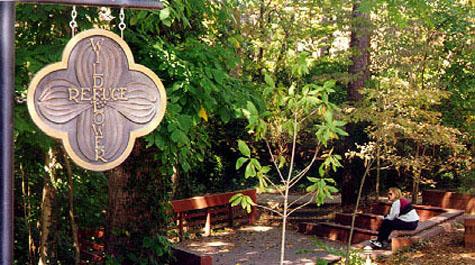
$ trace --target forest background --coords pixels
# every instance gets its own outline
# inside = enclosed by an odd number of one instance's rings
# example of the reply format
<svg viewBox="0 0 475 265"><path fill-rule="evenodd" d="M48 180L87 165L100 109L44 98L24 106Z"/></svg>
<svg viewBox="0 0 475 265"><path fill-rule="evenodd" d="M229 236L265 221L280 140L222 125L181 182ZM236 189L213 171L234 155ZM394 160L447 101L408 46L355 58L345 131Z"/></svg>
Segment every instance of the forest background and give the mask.
<svg viewBox="0 0 475 265"><path fill-rule="evenodd" d="M295 102L306 108L305 122L299 130L298 148L295 153L295 171L303 171L316 152L312 147L321 143L326 149L306 174L314 179L303 178L293 189L299 192L318 178L333 179L342 196L342 205L351 204L364 169L363 161L354 157L374 159L365 193L378 193L384 188L396 185L417 194L420 189L439 188L475 193L475 174L473 170L475 104L474 7L470 1L440 0L340 1L310 0L294 1L276 0L218 1L196 0L165 0L162 11L126 10L125 39L133 51L136 61L152 69L161 79L167 91L168 103L164 120L153 133L137 141L131 156L118 168L102 173L83 170L71 162L57 141L46 136L31 122L25 102L28 84L35 73L47 64L59 61L64 47L71 36L69 26L71 7L47 5L18 5L16 30L15 145L15 264L79 264L77 232L106 227L107 264L165 264L171 259L168 227L170 223L170 200L208 193L237 190L255 186L262 190L268 189L265 179L278 180L278 173L261 165L276 162L283 172L291 158L290 146L294 135L292 124L285 117L295 114ZM80 30L98 27L118 32L118 11L79 7L77 20ZM250 154L259 161L236 169L236 162L241 156L238 140L248 143ZM267 146L274 150L270 157ZM249 178L260 173L261 178Z"/></svg>

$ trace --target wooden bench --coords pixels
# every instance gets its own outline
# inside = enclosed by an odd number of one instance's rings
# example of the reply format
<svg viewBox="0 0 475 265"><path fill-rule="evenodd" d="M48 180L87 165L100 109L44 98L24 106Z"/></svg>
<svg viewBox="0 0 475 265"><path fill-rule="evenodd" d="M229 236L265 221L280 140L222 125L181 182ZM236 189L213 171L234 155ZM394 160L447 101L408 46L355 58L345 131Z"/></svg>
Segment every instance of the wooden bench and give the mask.
<svg viewBox="0 0 475 265"><path fill-rule="evenodd" d="M370 213L359 213L356 215L355 222L355 227L364 229L373 230L377 231L379 228L383 220L383 215L374 214ZM334 221L339 224L351 226L352 218L352 213L336 213Z"/></svg>
<svg viewBox="0 0 475 265"><path fill-rule="evenodd" d="M78 232L78 238L81 256L81 260L90 262L94 263L102 263L105 259L104 255L105 247L105 229L102 227L96 230L84 230L80 229Z"/></svg>
<svg viewBox="0 0 475 265"><path fill-rule="evenodd" d="M436 206L438 207L465 210L465 213L470 214L475 214L475 196L470 194L465 194L461 193L451 192L432 190L426 190L422 192L422 203L426 205Z"/></svg>
<svg viewBox="0 0 475 265"><path fill-rule="evenodd" d="M309 223L311 222L304 222L299 224L298 231L307 235L314 235L332 240L335 240L344 242L348 241L351 227L348 225L343 225L335 223L327 222ZM358 243L369 239L377 235L377 231L359 228L355 227L353 231L352 244Z"/></svg>
<svg viewBox="0 0 475 265"><path fill-rule="evenodd" d="M204 235L207 236L211 234L212 215L214 215L215 219L214 221L228 221L230 226L233 226L236 211L240 209L240 206L231 207L229 201L232 196L239 193L250 196L253 201L256 202L256 189L248 189L239 191L207 195L172 201L172 205L175 216L173 221L177 221L178 232L180 240L183 238L183 234L185 226L189 227L204 223ZM256 214L256 208L253 206L250 214L245 213L247 216L247 220L249 224L253 224L255 222ZM221 214L224 213L226 217L224 218L216 218L218 214ZM201 220L203 216L205 220Z"/></svg>

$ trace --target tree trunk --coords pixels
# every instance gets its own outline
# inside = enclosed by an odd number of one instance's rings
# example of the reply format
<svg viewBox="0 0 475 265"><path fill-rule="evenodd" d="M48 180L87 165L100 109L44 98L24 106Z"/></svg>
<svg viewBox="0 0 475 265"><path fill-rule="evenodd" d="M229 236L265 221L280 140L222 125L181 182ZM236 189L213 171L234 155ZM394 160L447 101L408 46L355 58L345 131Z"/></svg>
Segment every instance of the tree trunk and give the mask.
<svg viewBox="0 0 475 265"><path fill-rule="evenodd" d="M142 140L138 139L129 158L119 166L107 172L109 180L108 207L106 233L106 250L108 254L122 260L120 264L138 264L127 258L132 253L138 257L146 258L150 261L154 260L160 264L166 264L165 256L161 257L147 249L142 248L144 237L152 238L165 235L167 226L169 222L169 213L165 205L169 206L169 197L167 192L170 188L170 176L165 177L160 174L159 167L160 163L155 158L153 154L159 151L155 147L145 148L145 144Z"/></svg>
<svg viewBox="0 0 475 265"><path fill-rule="evenodd" d="M75 253L74 257L75 265L80 265L80 248L78 234L78 227L75 220L74 205L74 191L73 174L71 164L67 155L63 147L61 150L64 161L64 165L66 169L66 173L68 177L68 197L69 213L71 228L73 243L73 248Z"/></svg>
<svg viewBox="0 0 475 265"><path fill-rule="evenodd" d="M376 200L379 200L380 194L380 181L381 163L380 152L381 154L381 149L378 145L377 147L376 162L377 162L376 169L376 184L375 188L376 196Z"/></svg>
<svg viewBox="0 0 475 265"><path fill-rule="evenodd" d="M413 179L412 196L412 202L413 204L417 204L419 191L420 181L421 177L420 172L415 172L414 177L413 175Z"/></svg>
<svg viewBox="0 0 475 265"><path fill-rule="evenodd" d="M20 168L20 172L22 179L22 191L23 207L25 220L25 224L27 228L28 232L28 265L32 265L35 264L35 257L36 247L35 243L33 239L32 228L30 220L31 220L31 208L30 197L29 180L28 176L25 172L22 163L20 163L19 168Z"/></svg>
<svg viewBox="0 0 475 265"><path fill-rule="evenodd" d="M365 83L369 78L369 66L370 62L369 58L370 38L371 29L370 28L371 22L368 14L359 12L359 5L360 1L355 0L353 4L352 15L352 22L350 48L353 54L351 58L352 63L348 70L350 75L350 81L347 88L347 93L349 104L354 104L361 100L362 96L359 90L364 87ZM356 196L356 191L354 187L357 186L358 181L355 172L361 172L364 170L362 164L354 160L350 161L346 160L342 169L341 192L343 206L352 205ZM340 151L345 152L349 149L353 149L358 141L359 138L365 137L364 128L361 124L350 124L346 125L346 130L351 137L347 137Z"/></svg>
<svg viewBox="0 0 475 265"><path fill-rule="evenodd" d="M172 199L176 199L178 197L179 193L179 188L181 181L179 169L177 165L174 165L173 168L173 174L171 178L172 186L172 193L171 197Z"/></svg>
<svg viewBox="0 0 475 265"><path fill-rule="evenodd" d="M46 163L47 171L44 178L44 183L42 196L41 209L40 234L39 257L38 265L54 264L54 260L55 256L54 249L51 245L52 243L50 238L56 238L50 234L54 233L54 229L51 229L53 222L53 206L56 199L56 191L53 185L55 181L56 177L55 173L55 166L57 163L57 153L53 146L49 150L46 156Z"/></svg>
<svg viewBox="0 0 475 265"><path fill-rule="evenodd" d="M350 230L350 232L347 244L346 251L345 265L346 265L350 264L350 260L349 256L350 256L351 245L352 243L355 224L357 211L358 211L360 201L363 189L364 184L367 176L370 171L373 161L370 161L366 166L365 171L361 179L361 181L359 187L357 196L356 203L352 216Z"/></svg>
<svg viewBox="0 0 475 265"><path fill-rule="evenodd" d="M127 231L130 223L130 218L134 211L129 212L129 200L132 197L127 190L127 186L132 173L126 169L125 163L111 170L108 174L108 199L109 197L108 206L106 232L106 245L107 253L114 257L120 256L125 252L124 247L128 245Z"/></svg>
<svg viewBox="0 0 475 265"><path fill-rule="evenodd" d="M370 76L369 68L370 62L370 55L369 51L370 47L371 23L368 13L360 13L359 8L360 0L355 0L353 5L352 14L352 24L350 44L350 48L352 51L352 55L351 59L352 63L349 68L350 80L347 89L348 100L354 102L361 100L362 96L359 90L364 87Z"/></svg>

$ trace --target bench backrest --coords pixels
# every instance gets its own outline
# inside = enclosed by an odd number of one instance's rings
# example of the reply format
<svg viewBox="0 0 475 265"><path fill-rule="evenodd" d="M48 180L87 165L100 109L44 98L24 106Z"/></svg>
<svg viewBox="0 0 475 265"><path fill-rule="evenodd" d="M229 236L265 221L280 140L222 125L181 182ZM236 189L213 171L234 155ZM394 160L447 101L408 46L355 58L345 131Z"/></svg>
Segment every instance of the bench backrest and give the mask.
<svg viewBox="0 0 475 265"><path fill-rule="evenodd" d="M190 198L180 200L176 200L172 201L172 206L175 213L184 212L194 210L199 210L219 206L223 206L229 204L230 198L236 194L241 193L250 196L255 203L256 199L256 189L247 189L249 190L244 190L232 192L213 194L202 196L198 196Z"/></svg>
<svg viewBox="0 0 475 265"><path fill-rule="evenodd" d="M440 191L434 190L427 190L422 192L423 204L427 204L444 208L456 209L465 210L466 213L471 214L475 214L475 196L473 195L460 193Z"/></svg>

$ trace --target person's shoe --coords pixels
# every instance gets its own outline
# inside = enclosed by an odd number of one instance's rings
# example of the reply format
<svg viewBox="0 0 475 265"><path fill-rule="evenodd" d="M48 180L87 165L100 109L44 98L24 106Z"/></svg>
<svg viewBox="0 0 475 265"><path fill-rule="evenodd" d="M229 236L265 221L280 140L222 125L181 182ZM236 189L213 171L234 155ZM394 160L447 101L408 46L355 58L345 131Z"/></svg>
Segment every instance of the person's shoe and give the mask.
<svg viewBox="0 0 475 265"><path fill-rule="evenodd" d="M387 241L382 241L381 244L382 244L382 248L384 249L388 249L390 247L390 243Z"/></svg>
<svg viewBox="0 0 475 265"><path fill-rule="evenodd" d="M372 244L377 242L381 243L382 242L378 241L378 239L371 239L369 240L370 244Z"/></svg>
<svg viewBox="0 0 475 265"><path fill-rule="evenodd" d="M378 241L379 240L370 240L371 245L372 245L377 248L383 248L383 243Z"/></svg>

